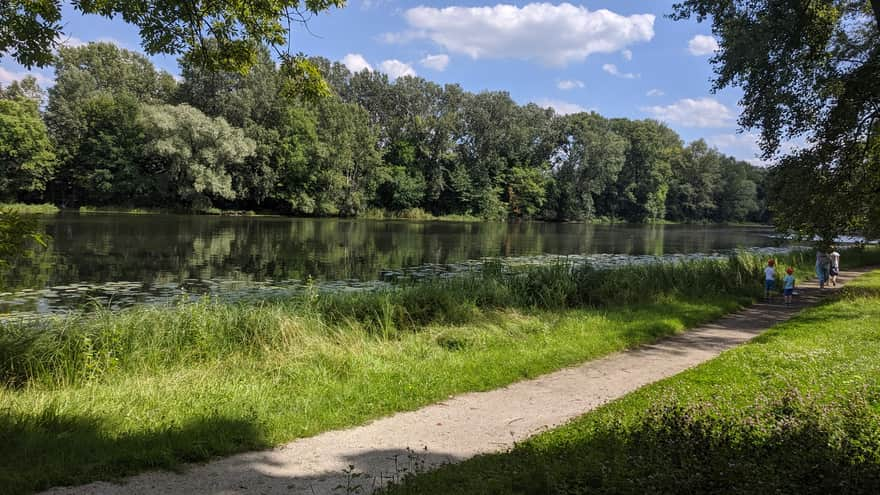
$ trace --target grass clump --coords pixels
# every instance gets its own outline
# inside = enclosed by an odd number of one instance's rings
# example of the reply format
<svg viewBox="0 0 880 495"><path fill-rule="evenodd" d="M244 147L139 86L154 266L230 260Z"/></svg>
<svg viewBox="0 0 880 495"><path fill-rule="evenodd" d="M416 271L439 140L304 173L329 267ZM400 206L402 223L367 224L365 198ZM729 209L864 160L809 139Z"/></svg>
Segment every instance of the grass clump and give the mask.
<svg viewBox="0 0 880 495"><path fill-rule="evenodd" d="M168 213L172 212L173 210L158 208L129 207L123 206L82 206L78 208L79 213L113 213L137 215L144 215Z"/></svg>
<svg viewBox="0 0 880 495"><path fill-rule="evenodd" d="M404 220L427 221L475 222L480 222L485 221L487 219L476 216L465 214L450 214L437 216L421 208L412 208L395 211L378 208L370 208L361 213L358 218L377 220Z"/></svg>
<svg viewBox="0 0 880 495"><path fill-rule="evenodd" d="M14 203L0 203L0 210L11 211L20 214L56 214L61 210L56 206L50 203L36 204Z"/></svg>
<svg viewBox="0 0 880 495"><path fill-rule="evenodd" d="M505 454L483 456L407 480L403 485L390 488L386 493L574 494L579 493L783 493L814 494L837 493L868 494L880 492L880 325L880 270L851 283L836 300L807 310L748 343L696 368L644 388L553 431L537 436Z"/></svg>

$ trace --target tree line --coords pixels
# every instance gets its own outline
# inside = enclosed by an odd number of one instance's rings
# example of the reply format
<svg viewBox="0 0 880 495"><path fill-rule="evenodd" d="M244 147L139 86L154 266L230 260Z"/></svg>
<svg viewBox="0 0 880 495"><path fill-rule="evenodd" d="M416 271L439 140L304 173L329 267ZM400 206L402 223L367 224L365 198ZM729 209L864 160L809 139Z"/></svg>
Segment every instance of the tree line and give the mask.
<svg viewBox="0 0 880 495"><path fill-rule="evenodd" d="M391 81L384 73L365 71L353 74L345 65L318 58L311 59L333 91L323 98L292 97L285 86L289 83L265 48L248 73L211 70L190 54L180 59L181 80L155 68L143 55L106 43L91 43L82 47L60 47L55 60L56 83L44 93L31 78L0 88L0 201L49 201L66 207L113 205L152 207L255 209L310 216L358 216L374 208L401 215L418 208L435 215L464 214L495 219L513 217L553 220L694 221L766 221L765 170L717 152L700 139L688 144L660 121L607 118L592 112L561 115L533 104L519 105L504 91L469 92L454 84L441 85L413 76Z"/></svg>

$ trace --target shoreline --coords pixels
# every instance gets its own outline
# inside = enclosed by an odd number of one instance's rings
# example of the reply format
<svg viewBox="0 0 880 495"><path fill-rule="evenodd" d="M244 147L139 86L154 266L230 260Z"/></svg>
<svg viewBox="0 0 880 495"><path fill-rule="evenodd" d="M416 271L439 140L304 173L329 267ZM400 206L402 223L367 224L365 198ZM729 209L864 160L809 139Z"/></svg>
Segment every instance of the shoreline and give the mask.
<svg viewBox="0 0 880 495"><path fill-rule="evenodd" d="M297 219L325 219L391 221L481 223L479 222L502 223L525 223L536 222L552 224L571 224L629 226L661 226L668 225L750 227L773 228L771 223L696 221L684 221L664 220L640 222L628 222L622 219L599 218L588 220L559 220L539 218L520 218L514 217L503 219L485 218L463 214L434 215L420 210L416 212L376 210L367 210L360 215L350 216L301 216L268 210L225 210L217 208L211 208L207 210L197 210L170 208L112 206L84 206L65 208L49 203L37 204L15 203L0 203L0 209L7 208L22 214L47 215L64 214L108 214L131 215L185 215L208 216L261 217L273 217Z"/></svg>

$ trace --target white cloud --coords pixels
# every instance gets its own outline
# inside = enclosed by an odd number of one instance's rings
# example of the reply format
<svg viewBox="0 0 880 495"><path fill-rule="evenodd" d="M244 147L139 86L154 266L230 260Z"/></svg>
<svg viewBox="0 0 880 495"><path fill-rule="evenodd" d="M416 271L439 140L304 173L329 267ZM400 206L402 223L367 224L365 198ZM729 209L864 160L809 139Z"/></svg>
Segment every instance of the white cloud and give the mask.
<svg viewBox="0 0 880 495"><path fill-rule="evenodd" d="M614 64L605 64L602 66L602 70L614 76L626 79L634 79L639 77L639 74L629 73L623 73L619 71L618 67Z"/></svg>
<svg viewBox="0 0 880 495"><path fill-rule="evenodd" d="M74 48L86 45L87 43L79 38L68 35L60 34L55 36L55 43L58 45L70 48Z"/></svg>
<svg viewBox="0 0 880 495"><path fill-rule="evenodd" d="M720 149L724 149L732 147L745 148L755 152L759 151L758 138L758 134L748 133L729 133L716 135L706 138L707 143Z"/></svg>
<svg viewBox="0 0 880 495"><path fill-rule="evenodd" d="M436 55L429 55L424 58L420 61L420 64L425 67L438 71L443 72L448 65L450 61L449 55L443 54Z"/></svg>
<svg viewBox="0 0 880 495"><path fill-rule="evenodd" d="M666 93L659 89L650 89L646 94L646 96L652 97L661 96L666 95L664 94Z"/></svg>
<svg viewBox="0 0 880 495"><path fill-rule="evenodd" d="M45 87L53 84L54 82L53 78L38 72L20 72L9 70L1 66L0 67L0 84L5 85L11 84L12 82L21 80L28 76L33 76L37 81L40 86Z"/></svg>
<svg viewBox="0 0 880 495"><path fill-rule="evenodd" d="M90 40L86 40L70 35L58 35L55 39L56 46L62 46L68 48L76 48L88 45L90 43L109 43L114 45L121 49L140 52L140 48L129 44L112 37L107 36L103 36Z"/></svg>
<svg viewBox="0 0 880 495"><path fill-rule="evenodd" d="M507 4L481 7L447 7L442 9L422 6L407 10L403 15L413 30L402 33L392 33L384 36L385 41L398 42L419 38L428 38L451 52L465 54L474 59L489 58L511 58L536 61L553 66L562 66L575 61L582 61L593 53L617 53L633 43L648 41L654 37L654 15L644 14L625 16L603 9L591 11L584 7L568 4L531 3L521 7Z"/></svg>
<svg viewBox="0 0 880 495"><path fill-rule="evenodd" d="M711 136L705 139L708 144L715 147L724 153L733 156L757 166L767 166L773 163L775 159L765 160L761 158L760 137L759 133L749 132L741 132L739 133L728 133ZM802 138L787 140L780 143L780 154L788 154L794 152L807 146L807 142Z"/></svg>
<svg viewBox="0 0 880 495"><path fill-rule="evenodd" d="M389 0L363 0L361 4L361 10L368 10L372 8L376 8L384 5L391 2Z"/></svg>
<svg viewBox="0 0 880 495"><path fill-rule="evenodd" d="M584 83L579 80L562 80L557 83L557 87L562 90L569 90L577 88L584 88Z"/></svg>
<svg viewBox="0 0 880 495"><path fill-rule="evenodd" d="M379 66L379 70L387 74L392 81L400 77L407 76L416 76L416 73L410 65L395 59L390 59L382 62Z"/></svg>
<svg viewBox="0 0 880 495"><path fill-rule="evenodd" d="M688 48L691 54L697 56L711 54L719 49L719 45L714 37L706 35L695 35L688 43Z"/></svg>
<svg viewBox="0 0 880 495"><path fill-rule="evenodd" d="M760 158L759 135L751 132L743 132L741 133L728 133L711 136L705 139L708 144L716 148L723 153L736 157L738 159L746 161L755 166L765 166L769 163Z"/></svg>
<svg viewBox="0 0 880 495"><path fill-rule="evenodd" d="M119 48L128 50L133 51L139 51L139 48L111 37L100 37L90 41L91 42L100 42L114 44Z"/></svg>
<svg viewBox="0 0 880 495"><path fill-rule="evenodd" d="M630 61L632 60L633 54L631 50L626 49L621 52L621 54L625 60Z"/></svg>
<svg viewBox="0 0 880 495"><path fill-rule="evenodd" d="M384 43L393 44L404 44L409 43L415 40L427 38L427 34L423 31L407 30L409 31L400 32L396 33L388 32L379 35L375 38Z"/></svg>
<svg viewBox="0 0 880 495"><path fill-rule="evenodd" d="M341 63L345 65L352 73L358 73L364 70L373 71L372 67L361 54L354 53L350 53L341 58Z"/></svg>
<svg viewBox="0 0 880 495"><path fill-rule="evenodd" d="M672 105L643 107L643 111L662 121L681 125L685 127L710 128L729 126L733 124L734 116L730 109L721 103L711 98L705 97L697 99L682 99Z"/></svg>
<svg viewBox="0 0 880 495"><path fill-rule="evenodd" d="M536 101L534 103L543 108L552 108L558 115L567 115L575 113L586 112L590 110L578 104L559 100L543 98Z"/></svg>

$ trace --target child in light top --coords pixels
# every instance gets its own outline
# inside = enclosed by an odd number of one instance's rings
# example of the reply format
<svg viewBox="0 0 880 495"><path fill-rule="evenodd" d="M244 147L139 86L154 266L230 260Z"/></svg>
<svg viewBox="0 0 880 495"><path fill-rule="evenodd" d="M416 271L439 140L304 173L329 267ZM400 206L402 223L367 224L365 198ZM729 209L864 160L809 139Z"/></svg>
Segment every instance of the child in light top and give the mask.
<svg viewBox="0 0 880 495"><path fill-rule="evenodd" d="M833 249L829 256L830 260L830 269L829 273L831 282L833 286L836 286L837 278L839 274L840 268L840 253L835 249Z"/></svg>
<svg viewBox="0 0 880 495"><path fill-rule="evenodd" d="M794 271L792 267L788 267L786 270L786 275L783 280L783 288L784 300L786 305L790 305L792 302L792 297L795 285L795 278L793 275L793 271Z"/></svg>
<svg viewBox="0 0 880 495"><path fill-rule="evenodd" d="M770 259L767 266L764 271L765 275L765 298L769 300L771 295L771 291L774 289L775 285L775 260Z"/></svg>

